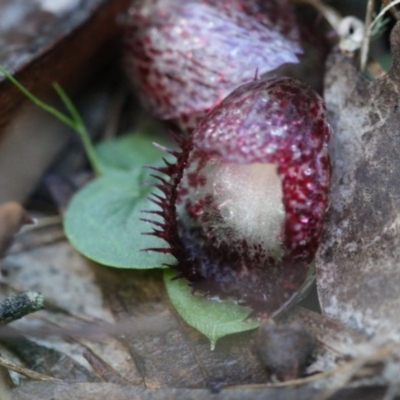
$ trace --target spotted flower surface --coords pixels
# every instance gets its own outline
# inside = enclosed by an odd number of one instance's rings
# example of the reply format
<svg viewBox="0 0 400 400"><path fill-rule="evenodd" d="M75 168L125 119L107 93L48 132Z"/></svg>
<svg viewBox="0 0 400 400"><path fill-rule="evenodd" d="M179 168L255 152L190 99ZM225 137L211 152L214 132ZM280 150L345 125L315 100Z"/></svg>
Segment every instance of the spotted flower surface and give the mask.
<svg viewBox="0 0 400 400"><path fill-rule="evenodd" d="M256 74L260 75L275 69L285 63L295 63L299 60L296 55L301 52L295 18L288 0L137 0L130 8L128 24L125 37L125 62L127 71L144 105L157 117L164 120L175 120L182 128L190 131L207 112L220 102L237 86L252 79Z"/></svg>
<svg viewBox="0 0 400 400"><path fill-rule="evenodd" d="M161 178L158 186L164 194L153 199L160 207L158 214L164 218L154 233L169 243L170 247L160 251L173 253L178 262L172 267L179 271L179 276L187 278L195 290L200 290L209 295L234 298L240 303L251 307L258 313L270 316L294 296L305 279L308 269L317 249L323 225L323 218L327 207L330 170L327 147L331 131L326 119L324 103L318 94L300 82L289 77L271 80L259 79L240 86L208 114L197 126L190 138L181 140L182 151L176 154L177 164L169 164L161 170L169 179Z"/></svg>

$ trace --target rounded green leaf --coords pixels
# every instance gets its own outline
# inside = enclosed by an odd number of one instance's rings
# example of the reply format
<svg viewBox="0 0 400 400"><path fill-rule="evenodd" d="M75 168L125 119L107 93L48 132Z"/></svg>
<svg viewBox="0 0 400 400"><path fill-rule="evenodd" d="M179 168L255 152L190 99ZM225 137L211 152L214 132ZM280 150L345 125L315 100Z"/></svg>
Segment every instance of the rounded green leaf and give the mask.
<svg viewBox="0 0 400 400"><path fill-rule="evenodd" d="M131 134L126 135L110 140L102 142L96 146L96 151L101 163L103 171L106 173L111 170L118 170L135 172L139 170L145 165L153 164L159 162L162 157L171 158L168 154L161 151L152 144L155 142L170 147L174 145L166 139L166 137L155 133L145 132L136 132Z"/></svg>
<svg viewBox="0 0 400 400"><path fill-rule="evenodd" d="M208 299L200 295L193 295L187 280L181 279L173 280L177 273L167 268L164 272L164 279L167 291L170 299L177 311L186 322L206 336L210 340L212 351L215 347L217 340L225 336L254 329L260 325L257 319L246 319L252 311L249 308L241 306L232 300L222 300Z"/></svg>
<svg viewBox="0 0 400 400"><path fill-rule="evenodd" d="M152 230L152 224L139 220L145 218L160 220L158 216L151 214L143 214L141 210L158 210L157 206L145 198L153 189L147 186L141 186L141 178L128 172L110 171L104 175L97 178L80 190L73 198L66 212L64 224L66 234L69 240L76 249L91 260L109 266L121 268L143 269L159 267L165 264L170 264L176 261L171 255L153 251L143 251L143 249L168 247L167 243L152 235L142 235L142 232L148 232Z"/></svg>

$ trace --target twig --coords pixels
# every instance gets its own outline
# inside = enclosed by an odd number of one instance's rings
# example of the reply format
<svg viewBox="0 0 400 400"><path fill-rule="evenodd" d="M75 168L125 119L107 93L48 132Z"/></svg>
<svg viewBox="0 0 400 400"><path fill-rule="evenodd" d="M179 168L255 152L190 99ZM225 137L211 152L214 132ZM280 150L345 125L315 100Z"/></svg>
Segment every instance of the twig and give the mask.
<svg viewBox="0 0 400 400"><path fill-rule="evenodd" d="M392 7L391 6L390 11L395 19L398 20L400 20L400 14L398 10L394 7ZM387 5L389 5L391 1L392 0L382 0L382 4Z"/></svg>
<svg viewBox="0 0 400 400"><path fill-rule="evenodd" d="M32 320L39 320L60 330L64 331L68 330L68 327L63 324L59 323L44 315L31 315L29 318ZM73 336L65 336L63 339L68 342L78 344L84 347L86 347L86 345L82 339L79 339ZM106 341L100 338L92 338L91 341L96 341L105 345ZM107 323L104 321L91 321L87 320L89 321L83 321L94 325L96 324L105 323Z"/></svg>
<svg viewBox="0 0 400 400"><path fill-rule="evenodd" d="M22 233L29 232L48 227L50 226L59 225L62 223L63 219L61 216L57 215L54 216L42 217L34 220L34 224L30 225L27 225L23 226L19 233Z"/></svg>
<svg viewBox="0 0 400 400"><path fill-rule="evenodd" d="M374 0L368 0L365 22L366 27L363 39L360 58L360 70L364 73L366 66L368 57L370 41L371 37L373 34L373 30L378 24L387 11L391 10L397 20L400 20L400 14L394 8L395 5L400 4L400 0L395 0L390 2L386 1L381 2L386 5L372 21L372 17L374 5Z"/></svg>
<svg viewBox="0 0 400 400"><path fill-rule="evenodd" d="M365 29L362 44L360 58L360 68L361 72L364 72L365 70L368 57L370 41L371 36L370 31L370 29ZM371 24L373 11L374 7L374 0L368 0L368 1L365 20L365 27L369 27L373 24Z"/></svg>
<svg viewBox="0 0 400 400"><path fill-rule="evenodd" d="M110 365L104 360L100 357L89 347L81 343L81 344L85 349L82 355L87 361L94 371L100 376L103 381L123 385L130 385L133 383L123 377Z"/></svg>
<svg viewBox="0 0 400 400"><path fill-rule="evenodd" d="M53 301L46 296L46 298L44 301L44 308L53 312L58 313L64 314L71 317L76 319L85 323L98 323L99 321L96 321L89 317L83 314L80 314L76 312L69 311L61 307ZM7 288L17 293L25 292L27 290L21 286L14 283L11 283L5 280L2 280L0 276L0 285L4 285ZM39 318L36 314L35 318Z"/></svg>
<svg viewBox="0 0 400 400"><path fill-rule="evenodd" d="M53 327L32 327L23 330L19 330L20 334L27 335L38 338L59 337L66 337L98 339L108 336L119 336L127 334L136 335L144 335L150 332L165 332L172 328L169 321L166 317L149 317L141 316L114 323L102 322L77 324L72 327L61 328ZM8 327L0 325L0 339L4 338L15 337L15 329L12 333Z"/></svg>
<svg viewBox="0 0 400 400"><path fill-rule="evenodd" d="M42 294L37 292L31 291L26 292L9 296L0 302L0 323L5 324L19 319L27 315L44 308L44 299Z"/></svg>
<svg viewBox="0 0 400 400"><path fill-rule="evenodd" d="M40 381L64 382L62 380L46 375L38 373L34 371L24 367L16 364L9 360L1 356L0 357L0 366L8 369L15 372L19 373L19 374L34 380L39 381Z"/></svg>
<svg viewBox="0 0 400 400"><path fill-rule="evenodd" d="M391 2L386 6L382 9L369 26L368 29L368 35L371 35L372 30L374 27L384 15L385 13L393 7L398 4L400 4L400 0L395 0Z"/></svg>

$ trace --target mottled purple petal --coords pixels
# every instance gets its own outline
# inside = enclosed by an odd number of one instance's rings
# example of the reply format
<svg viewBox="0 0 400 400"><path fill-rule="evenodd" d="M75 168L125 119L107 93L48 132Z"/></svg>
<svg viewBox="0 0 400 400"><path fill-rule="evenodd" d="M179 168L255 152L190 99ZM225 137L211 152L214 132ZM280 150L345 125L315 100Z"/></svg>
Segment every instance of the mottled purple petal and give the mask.
<svg viewBox="0 0 400 400"><path fill-rule="evenodd" d="M262 74L275 69L283 64L299 62L296 53L301 53L296 25L290 6L287 1L235 0L228 1L194 0L190 1L178 0L147 0L134 3L130 11L130 23L126 36L126 60L128 72L132 79L144 104L160 119L180 119L183 124L193 124L240 84L250 80L257 74ZM195 114L194 122L188 120Z"/></svg>

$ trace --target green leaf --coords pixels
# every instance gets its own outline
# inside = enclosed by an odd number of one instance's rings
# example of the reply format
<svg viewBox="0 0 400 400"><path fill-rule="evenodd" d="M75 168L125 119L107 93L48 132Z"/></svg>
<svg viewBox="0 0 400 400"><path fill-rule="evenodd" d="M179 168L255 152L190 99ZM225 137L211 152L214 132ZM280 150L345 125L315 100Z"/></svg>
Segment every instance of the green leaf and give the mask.
<svg viewBox="0 0 400 400"><path fill-rule="evenodd" d="M168 247L168 244L152 235L142 235L142 232L152 231L153 225L139 220L145 218L161 221L159 216L148 214L143 214L141 210L158 210L158 207L146 198L150 193L156 191L153 187L143 185L145 181L154 180L149 176L155 172L144 168L143 165L161 165L163 156L172 162L174 158L154 147L153 141L171 146L166 139L159 135L150 133L135 133L104 142L96 146L96 152L100 162L103 175L97 178L82 189L74 196L66 212L64 225L66 234L72 245L85 256L99 263L113 267L138 269L155 268L175 262L173 256L151 251L146 252L142 249Z"/></svg>
<svg viewBox="0 0 400 400"><path fill-rule="evenodd" d="M211 349L214 350L217 340L225 336L254 329L259 326L258 320L254 319L245 320L251 312L249 308L241 306L236 303L232 300L225 300L223 301L205 298L199 295L193 295L187 281L183 279L173 280L177 273L167 268L164 272L164 280L170 300L178 312L186 322L206 336L211 341Z"/></svg>
<svg viewBox="0 0 400 400"><path fill-rule="evenodd" d="M104 171L111 170L119 170L130 171L134 173L142 169L143 165L155 164L163 157L169 160L174 159L169 155L159 150L152 144L155 142L168 147L173 147L173 143L167 140L165 136L148 133L139 132L119 137L116 139L105 141L96 146L96 150Z"/></svg>
<svg viewBox="0 0 400 400"><path fill-rule="evenodd" d="M114 267L143 269L159 267L165 263L175 263L173 256L151 251L142 251L147 248L169 247L166 242L151 235L142 235L142 232L150 232L153 225L139 220L144 217L159 220L156 215L142 214L142 210L158 209L156 205L146 199L152 188L141 185L142 174L133 175L127 172L117 171L107 173L95 179L75 195L70 204L65 215L64 226L67 237L75 248L88 258L105 265Z"/></svg>

